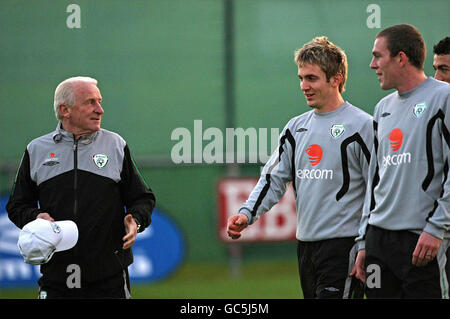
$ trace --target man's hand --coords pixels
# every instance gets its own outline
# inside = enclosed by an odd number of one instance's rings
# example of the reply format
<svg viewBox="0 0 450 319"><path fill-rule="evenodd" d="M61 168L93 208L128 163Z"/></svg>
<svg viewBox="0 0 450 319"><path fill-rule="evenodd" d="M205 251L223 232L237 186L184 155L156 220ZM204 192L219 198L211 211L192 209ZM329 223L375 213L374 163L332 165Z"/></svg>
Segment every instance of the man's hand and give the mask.
<svg viewBox="0 0 450 319"><path fill-rule="evenodd" d="M364 248L358 252L356 259L355 264L349 276L354 276L358 279L365 283L366 278L365 275L365 266L364 268L365 260L365 256L366 252Z"/></svg>
<svg viewBox="0 0 450 319"><path fill-rule="evenodd" d="M123 243L123 248L124 250L132 247L136 239L138 227L135 220L134 219L131 214L125 215L124 222L126 232L126 234L123 238L124 244Z"/></svg>
<svg viewBox="0 0 450 319"><path fill-rule="evenodd" d="M36 219L39 218L51 221L52 222L54 222L54 220L49 214L44 212L45 213L41 213L37 215Z"/></svg>
<svg viewBox="0 0 450 319"><path fill-rule="evenodd" d="M419 267L427 265L431 260L435 258L436 255L442 240L426 232L422 232L419 238L413 254L412 260L412 264Z"/></svg>
<svg viewBox="0 0 450 319"><path fill-rule="evenodd" d="M241 236L241 232L248 226L248 217L244 214L238 214L232 216L228 219L227 232L229 236L233 239L237 239Z"/></svg>

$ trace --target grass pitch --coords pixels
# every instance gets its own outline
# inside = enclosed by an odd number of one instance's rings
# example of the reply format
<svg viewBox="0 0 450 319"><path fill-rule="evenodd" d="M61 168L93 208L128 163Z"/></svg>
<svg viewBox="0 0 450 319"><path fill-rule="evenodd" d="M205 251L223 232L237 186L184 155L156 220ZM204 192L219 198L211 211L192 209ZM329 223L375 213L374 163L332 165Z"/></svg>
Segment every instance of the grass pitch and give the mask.
<svg viewBox="0 0 450 319"><path fill-rule="evenodd" d="M161 281L147 284L132 284L131 291L132 297L136 299L235 299L243 298L250 299L296 299L303 298L299 283L296 260L278 261L248 262L241 265L239 276L232 276L228 266L202 263L187 263L183 265L171 276ZM37 283L35 287L28 289L0 289L0 298L29 299L37 299Z"/></svg>

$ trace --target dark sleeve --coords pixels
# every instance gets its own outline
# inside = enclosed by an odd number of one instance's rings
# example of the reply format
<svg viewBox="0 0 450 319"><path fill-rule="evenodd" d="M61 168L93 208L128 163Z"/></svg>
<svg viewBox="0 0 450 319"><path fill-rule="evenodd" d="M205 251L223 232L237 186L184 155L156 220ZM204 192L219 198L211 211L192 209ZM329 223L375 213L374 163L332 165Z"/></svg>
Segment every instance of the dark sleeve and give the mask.
<svg viewBox="0 0 450 319"><path fill-rule="evenodd" d="M124 152L124 158L120 184L122 196L128 213L131 213L141 226L139 231L141 232L151 224L151 214L156 202L155 196L150 188L146 184L143 178L142 178L131 157L128 145L125 145Z"/></svg>
<svg viewBox="0 0 450 319"><path fill-rule="evenodd" d="M38 189L36 183L31 179L30 172L30 159L28 151L26 149L16 176L9 200L6 206L9 218L17 227L22 228L22 227L36 218L38 214L42 212L38 207Z"/></svg>

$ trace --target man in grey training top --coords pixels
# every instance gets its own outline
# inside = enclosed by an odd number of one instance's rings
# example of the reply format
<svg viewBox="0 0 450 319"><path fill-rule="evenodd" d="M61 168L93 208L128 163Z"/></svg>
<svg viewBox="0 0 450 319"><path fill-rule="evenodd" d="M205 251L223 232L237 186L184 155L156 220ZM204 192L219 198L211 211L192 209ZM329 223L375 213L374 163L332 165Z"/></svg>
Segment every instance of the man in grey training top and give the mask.
<svg viewBox="0 0 450 319"><path fill-rule="evenodd" d="M382 90L397 89L377 103L374 113L374 147L370 164L368 192L364 206L359 238L359 251L355 270L357 278L366 279L366 295L370 298L448 298L448 282L444 269L446 261L445 251L450 221L450 183L448 178L450 137L449 133L450 123L449 105L450 101L450 85L425 76L423 68L425 57L425 43L419 31L414 26L402 24L393 26L381 31L375 39L370 67L376 71Z"/></svg>
<svg viewBox="0 0 450 319"><path fill-rule="evenodd" d="M450 84L450 37L447 36L439 41L438 43L433 46L433 51L434 55L433 60L433 68L435 69L435 73L434 78L438 80L446 82ZM450 276L450 246L446 252L447 263L446 264L446 275L448 279Z"/></svg>
<svg viewBox="0 0 450 319"><path fill-rule="evenodd" d="M267 162L259 180L248 199L236 215L228 219L228 235L234 239L239 238L244 228L253 223L279 201L285 192L287 183L291 182L295 193L298 218L297 227L299 275L304 298L353 298L362 297L362 283L349 276L356 256L356 246L354 240L357 236L366 183L368 164L370 157L369 151L373 140L372 117L344 100L341 95L344 90L347 74L347 59L345 53L325 37L317 37L295 52L295 56L301 88L308 104L313 110L291 119L281 133L278 149Z"/></svg>

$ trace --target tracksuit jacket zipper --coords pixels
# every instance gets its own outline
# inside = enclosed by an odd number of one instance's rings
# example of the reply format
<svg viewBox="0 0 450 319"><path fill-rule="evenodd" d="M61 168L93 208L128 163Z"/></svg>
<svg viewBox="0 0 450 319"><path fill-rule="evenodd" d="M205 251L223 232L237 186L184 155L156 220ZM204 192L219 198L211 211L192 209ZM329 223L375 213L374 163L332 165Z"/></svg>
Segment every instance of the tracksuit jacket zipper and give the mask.
<svg viewBox="0 0 450 319"><path fill-rule="evenodd" d="M73 211L75 220L77 219L78 201L77 190L78 185L77 176L77 161L78 143L78 139L75 138L75 135L74 138L74 143L73 147L74 155L74 207Z"/></svg>
<svg viewBox="0 0 450 319"><path fill-rule="evenodd" d="M79 139L76 139L74 135L73 153L74 151L74 201L74 205L73 209L74 219L75 223L77 223L78 215L77 217L78 205L78 190L77 192L78 184L78 179L77 175L78 175L77 168L78 164L77 162L78 154L77 156L78 150L78 143ZM78 253L78 245L75 245L74 250L75 257Z"/></svg>

